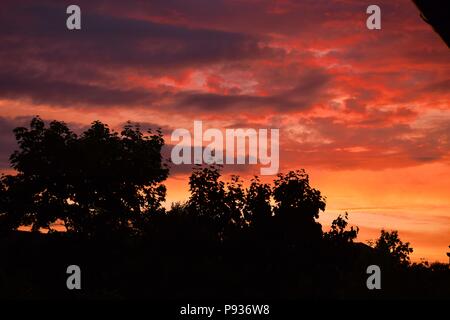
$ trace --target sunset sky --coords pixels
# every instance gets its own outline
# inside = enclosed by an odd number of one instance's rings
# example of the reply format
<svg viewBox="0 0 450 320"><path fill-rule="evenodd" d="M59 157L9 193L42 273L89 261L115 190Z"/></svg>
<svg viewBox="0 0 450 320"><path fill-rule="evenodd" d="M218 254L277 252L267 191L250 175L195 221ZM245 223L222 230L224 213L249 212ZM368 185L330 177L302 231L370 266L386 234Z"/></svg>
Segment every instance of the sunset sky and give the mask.
<svg viewBox="0 0 450 320"><path fill-rule="evenodd" d="M6 0L1 2L0 21L0 172L11 173L8 158L16 146L12 131L14 127L27 124L32 116L39 115L46 120L63 120L79 133L94 120L101 120L117 130L128 120L140 123L142 127L162 128L170 150L170 132L177 128L191 129L194 120L202 120L206 128L280 128L280 171L303 168L310 174L311 183L327 197L327 209L320 219L325 229L338 214L348 211L351 223L360 227L359 241L376 238L381 228L399 231L402 240L409 241L414 249L413 260L446 261L450 235L450 57L446 44L422 19L411 0L376 1L381 8L382 30L366 29L366 9L372 2L357 0L309 0L305 1L221 0L95 1L15 1ZM189 169L173 167L166 183L168 190L167 204L187 199ZM70 4L79 4L82 14L82 31L69 31L66 27L66 7ZM245 179L260 172L256 166L242 165L225 167L225 176L236 172Z"/></svg>

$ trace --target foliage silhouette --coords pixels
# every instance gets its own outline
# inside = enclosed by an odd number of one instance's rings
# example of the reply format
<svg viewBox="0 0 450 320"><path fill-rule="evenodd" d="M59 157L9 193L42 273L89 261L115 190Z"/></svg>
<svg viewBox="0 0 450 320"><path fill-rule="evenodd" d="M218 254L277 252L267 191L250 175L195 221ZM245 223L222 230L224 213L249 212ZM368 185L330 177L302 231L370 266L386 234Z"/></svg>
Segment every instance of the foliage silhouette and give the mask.
<svg viewBox="0 0 450 320"><path fill-rule="evenodd" d="M340 243L352 243L357 237L359 230L359 228L350 227L350 229L346 230L348 223L348 214L349 213L345 212L344 216L339 215L336 219L332 221L331 227L330 231L324 234L325 239L333 242Z"/></svg>
<svg viewBox="0 0 450 320"><path fill-rule="evenodd" d="M189 189L191 194L188 203L188 210L195 213L200 216L204 216L214 220L222 222L225 220L230 218L227 214L227 208L225 200L225 194L226 194L224 182L220 181L220 172L215 166L203 168L199 166L193 169L194 170L189 179Z"/></svg>
<svg viewBox="0 0 450 320"><path fill-rule="evenodd" d="M49 229L58 220L62 221L69 232L80 233L87 236L111 232L138 232L149 215L161 211L161 204L165 196L165 187L160 184L168 175L168 169L164 167L160 153L164 142L160 133L144 135L138 126L126 125L120 134L110 130L107 125L97 121L78 137L62 122L52 121L47 128L42 120L37 117L32 119L29 129L22 127L13 130L20 149L13 153L10 159L13 168L17 171L17 175L10 175L2 177L4 199L7 199L1 223L12 228L16 228L21 225L31 225L34 232L42 228Z"/></svg>
<svg viewBox="0 0 450 320"><path fill-rule="evenodd" d="M295 171L291 171L286 174L279 173L274 181L273 194L273 198L275 202L274 213L279 226L284 230L287 239L291 242L305 242L318 241L322 236L322 230L321 225L314 220L319 218L319 212L325 210L326 203L319 190L312 188L309 182L309 177L304 170L299 170Z"/></svg>
<svg viewBox="0 0 450 320"><path fill-rule="evenodd" d="M394 231L390 232L382 230L380 236L374 244L374 248L383 254L391 259L393 263L401 265L406 266L410 264L410 259L409 255L414 251L410 246L409 242L404 243L399 239L398 231Z"/></svg>
<svg viewBox="0 0 450 320"><path fill-rule="evenodd" d="M255 176L251 181L250 185L247 190L246 195L244 211L245 211L244 215L247 221L253 225L264 225L268 223L273 214L272 205L271 207L270 201L272 194L272 190L270 185L265 183L261 182L259 177Z"/></svg>
<svg viewBox="0 0 450 320"><path fill-rule="evenodd" d="M55 121L46 126L40 118L34 118L29 128L17 128L15 132L19 148L10 158L17 175L3 175L0 180L0 250L3 254L0 263L0 298L148 298L157 299L234 298L294 299L351 298L450 298L450 271L447 264L409 263L410 245L401 241L397 231L383 231L372 247L356 242L359 229L348 225L348 213L336 218L326 233L317 220L327 204L321 192L310 185L309 176L302 170L279 174L271 185L254 176L246 187L242 178L233 175L227 183L222 179L220 166L195 167L189 179L190 196L186 202L174 203L168 211L162 207L166 190L162 183L169 175L160 153L164 142L160 132L143 134L138 126L127 124L121 133L112 132L107 125L97 122L80 135L75 134L64 123ZM74 262L83 269L83 291L70 292L64 288L66 267ZM382 271L383 290L369 291L366 286L366 267L372 264L379 265ZM38 233L42 228L51 230L54 223L62 220L68 232ZM34 232L18 232L17 227L29 224Z"/></svg>

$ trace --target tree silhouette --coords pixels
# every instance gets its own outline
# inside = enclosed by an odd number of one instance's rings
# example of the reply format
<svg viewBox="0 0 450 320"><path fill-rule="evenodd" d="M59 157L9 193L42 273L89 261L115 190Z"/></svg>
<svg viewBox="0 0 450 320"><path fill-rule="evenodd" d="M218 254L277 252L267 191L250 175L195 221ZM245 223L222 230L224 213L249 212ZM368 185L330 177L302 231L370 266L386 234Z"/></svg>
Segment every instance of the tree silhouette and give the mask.
<svg viewBox="0 0 450 320"><path fill-rule="evenodd" d="M309 177L304 170L299 170L295 171L291 171L286 174L281 173L277 175L277 179L274 181L273 196L275 203L275 209L274 207L275 216L280 224L280 227L284 229L288 237L293 237L303 241L315 241L322 237L322 232L321 225L315 221L319 216L320 211L324 211L326 205L325 200L322 196L320 191L311 187L309 181Z"/></svg>
<svg viewBox="0 0 450 320"><path fill-rule="evenodd" d="M4 231L4 229L7 229L7 224L8 226L7 219L8 217L6 213L7 207L7 198L6 187L4 181L4 175L0 176L0 231Z"/></svg>
<svg viewBox="0 0 450 320"><path fill-rule="evenodd" d="M190 197L187 204L187 207L189 211L194 213L199 216L207 217L217 221L222 221L227 218L226 215L227 209L225 203L225 183L219 180L220 176L220 169L216 166L205 167L197 166L194 169L189 179L189 183Z"/></svg>
<svg viewBox="0 0 450 320"><path fill-rule="evenodd" d="M332 225L331 226L330 231L324 234L324 238L338 244L347 243L352 243L357 237L359 230L359 228L350 227L350 229L346 230L348 223L348 214L349 213L345 212L344 216L339 215L336 219L332 221Z"/></svg>
<svg viewBox="0 0 450 320"><path fill-rule="evenodd" d="M398 231L389 232L381 229L380 237L375 241L374 248L387 257L394 263L399 265L406 266L410 264L410 259L409 255L414 251L410 246L409 242L404 243L399 239Z"/></svg>
<svg viewBox="0 0 450 320"><path fill-rule="evenodd" d="M17 128L15 132L19 148L10 158L17 175L4 175L0 179L0 277L8 281L0 281L0 296L57 297L74 297L62 284L66 280L54 277L75 261L87 269L86 287L78 293L81 297L169 298L312 298L423 297L450 297L450 269L444 264L411 264L409 258L412 248L400 240L397 232L381 231L381 236L371 247L355 242L359 229L348 225L348 214L340 215L333 221L330 230L324 234L317 219L325 207L325 200L320 191L311 187L308 175L302 170L279 174L271 184L263 183L259 177L254 177L245 189L243 179L233 175L227 183L222 180L220 166L196 167L189 178L190 196L186 202L175 203L167 212L160 206L165 196L165 187L161 184L169 173L161 157L161 148L164 142L160 132L143 134L138 126L126 125L121 133L116 133L100 122L95 122L80 135L75 134L64 123L55 121L46 126L41 119L34 117L29 128ZM383 273L383 290L376 292L366 289L367 265L380 265ZM69 232L51 232L47 234L11 231L22 225L31 225L34 231L44 228L50 229L56 221L62 221Z"/></svg>
<svg viewBox="0 0 450 320"><path fill-rule="evenodd" d="M160 184L168 175L168 170L162 162L161 149L164 143L161 133L144 135L138 126L126 125L120 134L110 130L107 125L97 121L87 130L78 137L62 122L52 121L47 128L40 117L32 118L29 128L21 127L14 130L19 149L11 157L12 166L18 173L14 176L10 175L2 177L7 201L2 223L12 230L21 225L31 225L34 231L44 228L51 229L51 225L58 220L63 221L67 231L90 235L118 231L137 232L150 214L161 211L161 203L165 196L165 187Z"/></svg>
<svg viewBox="0 0 450 320"><path fill-rule="evenodd" d="M231 181L226 184L225 202L227 207L229 218L229 223L237 227L243 227L245 224L244 210L245 204L245 191L243 188L243 182L238 175L232 175Z"/></svg>
<svg viewBox="0 0 450 320"><path fill-rule="evenodd" d="M247 188L246 193L245 217L250 223L257 226L261 224L267 224L269 220L272 216L272 209L270 201L272 194L272 190L270 185L261 182L259 177L255 176L251 181L250 186Z"/></svg>

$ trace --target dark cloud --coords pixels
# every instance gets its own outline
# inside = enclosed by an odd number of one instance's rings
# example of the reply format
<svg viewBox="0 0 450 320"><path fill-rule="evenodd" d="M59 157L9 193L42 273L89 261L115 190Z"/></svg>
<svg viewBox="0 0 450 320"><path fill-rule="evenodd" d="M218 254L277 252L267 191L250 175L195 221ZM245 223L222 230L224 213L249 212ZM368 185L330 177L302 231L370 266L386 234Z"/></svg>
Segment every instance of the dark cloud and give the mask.
<svg viewBox="0 0 450 320"><path fill-rule="evenodd" d="M269 48L261 44L262 38L243 33L229 32L158 23L130 18L107 15L100 8L87 4L82 11L82 30L74 32L68 31L65 27L65 6L54 2L38 5L31 2L12 6L10 11L4 10L0 16L0 67L1 71L0 98L13 99L30 98L33 103L56 105L92 105L96 106L119 105L150 105L157 98L155 93L143 88L129 88L120 73L127 71L137 74L159 75L185 69L229 61L244 61L248 59L268 58L284 54L282 50Z"/></svg>
<svg viewBox="0 0 450 320"><path fill-rule="evenodd" d="M285 112L303 110L311 106L319 101L324 100L328 97L326 90L328 84L332 77L321 69L310 69L297 77L296 82L291 83L290 87L274 94L270 94L266 96L257 95L239 94L235 95L229 94L228 95L212 93L190 92L182 92L176 95L178 105L182 108L216 112L221 111L238 110L251 112L255 109L270 110L280 112Z"/></svg>
<svg viewBox="0 0 450 320"><path fill-rule="evenodd" d="M37 7L33 5L29 8L13 7L13 10L2 16L2 28L0 32L2 39L2 49L21 54L26 54L28 59L35 59L43 62L59 60L63 64L98 64L118 67L122 66L144 68L171 68L179 66L192 66L229 60L243 60L251 58L270 57L283 52L264 47L259 44L262 39L247 34L204 29L196 29L187 27L133 19L124 16L120 17L104 15L97 11L84 10L82 16L82 30L74 32L68 31L65 26L65 6L47 6Z"/></svg>
<svg viewBox="0 0 450 320"><path fill-rule="evenodd" d="M162 150L162 156L169 168L171 177L189 175L193 172L194 169L200 166L206 167L208 165L204 163L197 165L193 164L193 159L195 150L201 149L202 154L206 148L205 146L199 147L193 146L191 147L192 163L190 164L175 164L171 162L171 154L172 150L175 145L171 143L170 137L166 137L166 143ZM224 176L229 175L242 175L242 176L250 174L253 175L260 175L260 165L248 164L248 156L245 164L225 164L220 165L222 174L223 173ZM225 156L224 159L225 162Z"/></svg>
<svg viewBox="0 0 450 320"><path fill-rule="evenodd" d="M154 98L152 92L141 89L129 89L111 88L88 84L72 83L64 81L50 80L39 74L35 76L24 75L0 74L0 96L9 99L15 99L30 98L34 104L45 104L61 106L95 105L99 107L105 106L146 104L151 105Z"/></svg>
<svg viewBox="0 0 450 320"><path fill-rule="evenodd" d="M446 80L439 81L425 86L425 87L421 89L421 92L426 94L430 92L434 92L440 94L450 94L450 79L446 79Z"/></svg>

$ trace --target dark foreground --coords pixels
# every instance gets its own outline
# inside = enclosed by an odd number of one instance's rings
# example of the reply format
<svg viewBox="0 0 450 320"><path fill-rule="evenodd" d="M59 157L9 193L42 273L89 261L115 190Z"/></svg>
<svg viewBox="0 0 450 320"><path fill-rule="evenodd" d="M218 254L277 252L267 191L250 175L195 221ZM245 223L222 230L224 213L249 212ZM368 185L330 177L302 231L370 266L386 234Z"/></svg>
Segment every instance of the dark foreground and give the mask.
<svg viewBox="0 0 450 320"><path fill-rule="evenodd" d="M280 234L266 232L263 237L258 230L219 241L209 237L209 233L198 224L194 235L182 221L162 233L154 232L151 237L138 238L111 236L100 239L82 239L70 234L43 234L20 232L3 233L0 238L0 297L10 299L66 299L70 298L103 299L167 299L171 300L192 299L314 299L322 298L357 299L394 299L399 298L450 299L450 272L447 265L442 264L431 267L420 265L401 266L395 265L371 248L360 243L354 243L338 246L334 243L323 241L319 244L284 247L281 240L273 241ZM380 265L382 273L382 290L369 290L366 285L366 267L372 264ZM66 286L66 268L74 264L81 267L82 290L68 290Z"/></svg>

